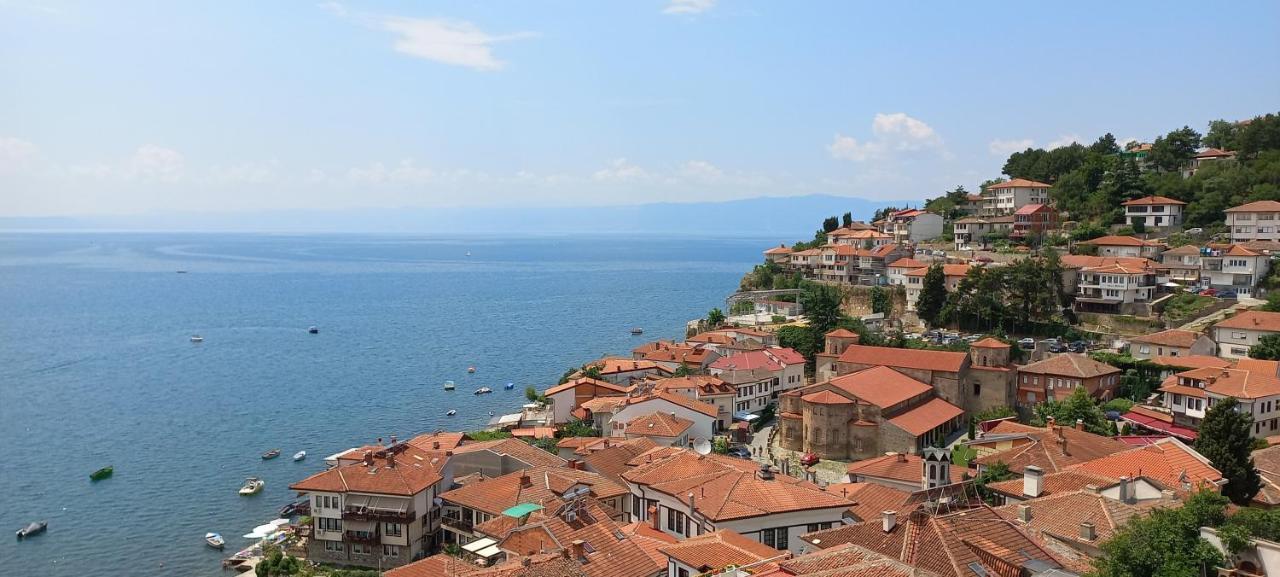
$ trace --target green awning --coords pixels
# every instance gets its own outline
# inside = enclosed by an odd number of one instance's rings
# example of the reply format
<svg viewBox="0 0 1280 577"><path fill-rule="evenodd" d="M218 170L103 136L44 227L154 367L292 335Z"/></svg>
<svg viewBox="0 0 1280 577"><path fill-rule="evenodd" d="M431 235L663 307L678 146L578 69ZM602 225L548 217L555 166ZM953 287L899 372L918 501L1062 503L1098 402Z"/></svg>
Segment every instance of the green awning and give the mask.
<svg viewBox="0 0 1280 577"><path fill-rule="evenodd" d="M503 515L514 518L521 518L535 511L543 509L541 505L530 503L522 503L514 506L503 511Z"/></svg>

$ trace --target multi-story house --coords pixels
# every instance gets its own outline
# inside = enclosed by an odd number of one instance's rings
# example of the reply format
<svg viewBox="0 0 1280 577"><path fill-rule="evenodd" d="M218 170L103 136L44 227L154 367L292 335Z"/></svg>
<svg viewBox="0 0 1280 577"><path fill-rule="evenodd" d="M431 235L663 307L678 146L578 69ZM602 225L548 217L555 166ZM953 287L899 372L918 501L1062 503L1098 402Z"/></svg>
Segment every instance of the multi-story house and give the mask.
<svg viewBox="0 0 1280 577"><path fill-rule="evenodd" d="M814 268L813 277L824 281L851 284L866 285L883 284L887 282L886 266L906 254L907 249L897 244L889 243L870 249L841 244L824 246L820 248L819 264Z"/></svg>
<svg viewBox="0 0 1280 577"><path fill-rule="evenodd" d="M1180 227L1183 220L1182 215L1185 202L1160 196L1149 196L1121 203L1125 208L1125 222L1135 225L1141 224L1147 228Z"/></svg>
<svg viewBox="0 0 1280 577"><path fill-rule="evenodd" d="M968 250L986 247L986 240L989 235L1012 234L1016 216L1011 214L1000 216L970 216L959 219L953 222L953 236L957 250Z"/></svg>
<svg viewBox="0 0 1280 577"><path fill-rule="evenodd" d="M552 406L553 424L563 424L573 420L573 411L583 403L599 397L613 397L625 395L631 388L627 386L617 385L610 382L584 377L580 377L547 389L544 394Z"/></svg>
<svg viewBox="0 0 1280 577"><path fill-rule="evenodd" d="M778 264L788 264L793 250L784 245L780 245L777 247L773 247L764 251L764 256L769 261Z"/></svg>
<svg viewBox="0 0 1280 577"><path fill-rule="evenodd" d="M791 252L789 256L789 269L795 271L801 272L809 276L814 269L819 265L821 252L818 248L814 248L804 250Z"/></svg>
<svg viewBox="0 0 1280 577"><path fill-rule="evenodd" d="M1187 286L1199 284L1201 279L1201 249L1194 245L1186 245L1164 251L1160 255L1160 260L1156 267L1164 282L1172 282Z"/></svg>
<svg viewBox="0 0 1280 577"><path fill-rule="evenodd" d="M1250 241L1280 241L1280 201L1266 200L1249 203L1226 209L1226 225L1232 243L1240 243Z"/></svg>
<svg viewBox="0 0 1280 577"><path fill-rule="evenodd" d="M1136 359L1145 360L1163 357L1214 356L1218 350L1215 342L1205 334L1179 329L1170 329L1164 331L1136 337L1130 339L1129 355Z"/></svg>
<svg viewBox="0 0 1280 577"><path fill-rule="evenodd" d="M1280 334L1280 313L1251 310L1245 310L1232 317L1214 324L1211 328L1210 334L1217 345L1218 356L1231 359L1239 359L1248 357L1250 348L1258 343L1263 336Z"/></svg>
<svg viewBox="0 0 1280 577"><path fill-rule="evenodd" d="M924 285L924 278L930 268L926 267L910 271L904 274L905 279L907 306L907 311L914 311L921 291ZM953 292L968 273L970 268L969 264L942 264L945 281L946 292Z"/></svg>
<svg viewBox="0 0 1280 577"><path fill-rule="evenodd" d="M1076 280L1074 308L1079 312L1096 312L1110 314L1129 314L1144 315L1149 312L1150 303L1154 300L1158 286L1156 269L1151 266L1140 266L1118 263L1082 268Z"/></svg>
<svg viewBox="0 0 1280 577"><path fill-rule="evenodd" d="M768 348L763 350L745 352L718 360L710 366L710 373L736 389L734 413L753 413L758 412L774 401L783 392L803 386L805 358L791 348Z"/></svg>
<svg viewBox="0 0 1280 577"><path fill-rule="evenodd" d="M860 228L856 229L840 228L827 234L827 244L834 245L848 245L868 249L877 247L895 242L893 235L887 234L872 228Z"/></svg>
<svg viewBox="0 0 1280 577"><path fill-rule="evenodd" d="M1085 389L1092 397L1105 400L1111 399L1119 385L1121 370L1108 364L1102 363L1082 354L1064 353L1019 367L1017 371L1018 391L1018 404L1029 406L1047 400L1063 401L1079 388Z"/></svg>
<svg viewBox="0 0 1280 577"><path fill-rule="evenodd" d="M717 350L702 343L677 343L666 341L655 341L633 349L632 354L633 359L641 359L653 362L673 372L682 367L695 372L703 371L721 355ZM769 306L775 314L783 314L784 307L780 304ZM794 307L799 303L785 303ZM757 311L761 304L757 303Z"/></svg>
<svg viewBox="0 0 1280 577"><path fill-rule="evenodd" d="M918 209L908 209L894 212L884 218L881 225L883 232L892 236L894 242L901 244L916 243L933 239L942 235L943 229L943 218L939 215Z"/></svg>
<svg viewBox="0 0 1280 577"><path fill-rule="evenodd" d="M1163 406L1172 411L1175 424L1195 428L1199 427L1208 409L1214 404L1228 398L1235 398L1240 404L1238 410L1251 415L1254 422L1250 433L1255 439L1276 435L1280 425L1280 378L1277 374L1280 363L1253 359L1242 359L1235 368L1221 368L1207 367L1181 372L1160 388Z"/></svg>
<svg viewBox="0 0 1280 577"><path fill-rule="evenodd" d="M664 392L685 397L713 405L717 410L717 431L726 431L732 423L732 416L734 411L737 392L735 387L714 376L704 375L666 378L655 381L652 386L652 390L656 392Z"/></svg>
<svg viewBox="0 0 1280 577"><path fill-rule="evenodd" d="M584 369L594 369L599 375L599 379L618 385L628 385L634 380L642 379L649 376L669 376L674 372L657 363L647 360L639 360L622 357L605 357L584 365ZM585 376L583 372L579 372L574 378Z"/></svg>
<svg viewBox="0 0 1280 577"><path fill-rule="evenodd" d="M1182 175L1185 179L1195 175L1198 170L1206 164L1222 160L1231 159L1236 158L1236 152L1223 150L1214 148L1207 148L1194 156L1183 170Z"/></svg>
<svg viewBox="0 0 1280 577"><path fill-rule="evenodd" d="M655 449L631 460L635 467L621 474L631 493L630 521L651 523L667 534L683 539L727 529L779 550L798 552L804 544L799 538L803 534L839 525L852 504L849 500L826 491L809 481L774 472L768 465L760 465L753 461L713 454L701 455L691 450Z"/></svg>
<svg viewBox="0 0 1280 577"><path fill-rule="evenodd" d="M1201 256L1201 284L1222 291L1234 291L1239 296L1248 297L1253 295L1256 285L1267 276L1270 266L1270 256L1239 245L1232 245L1224 249L1211 249Z"/></svg>
<svg viewBox="0 0 1280 577"><path fill-rule="evenodd" d="M784 559L790 555L726 529L720 529L713 532L681 540L675 543L661 546L658 553L666 556L668 569L665 577L689 577L699 575L735 575L735 568L762 564L766 562ZM781 575L793 576L797 573L789 572ZM660 524L654 528L660 530Z"/></svg>
<svg viewBox="0 0 1280 577"><path fill-rule="evenodd" d="M333 564L388 568L403 565L428 553L436 544L435 536L440 524L440 511L434 500L452 481L448 452L423 449L411 443L395 443L390 446L374 445L348 451L337 457L335 466L290 485L290 490L299 492L310 501L312 536L307 545L309 559Z"/></svg>
<svg viewBox="0 0 1280 577"><path fill-rule="evenodd" d="M982 195L982 202L981 217L995 216L1012 215L1020 208L1029 204L1049 204L1051 185L1022 178L1016 178L1008 181L991 185L986 188Z"/></svg>
<svg viewBox="0 0 1280 577"><path fill-rule="evenodd" d="M1097 256L1108 257L1120 257L1157 259L1166 246L1161 243L1139 239L1131 236L1117 236L1111 235L1080 242L1079 244L1097 247Z"/></svg>
<svg viewBox="0 0 1280 577"><path fill-rule="evenodd" d="M983 202L982 195L968 194L964 200L956 205L956 210L960 213L969 216L980 214Z"/></svg>
<svg viewBox="0 0 1280 577"><path fill-rule="evenodd" d="M1012 230L1010 234L1012 238L1022 239L1056 229L1058 225L1058 213L1051 206L1044 204L1027 204L1017 209L1014 214L1014 221Z"/></svg>
<svg viewBox="0 0 1280 577"><path fill-rule="evenodd" d="M886 273L888 280L888 284L892 285L905 286L907 283L906 273L921 268L926 268L931 264L928 262L921 261L908 257L895 260L887 265Z"/></svg>

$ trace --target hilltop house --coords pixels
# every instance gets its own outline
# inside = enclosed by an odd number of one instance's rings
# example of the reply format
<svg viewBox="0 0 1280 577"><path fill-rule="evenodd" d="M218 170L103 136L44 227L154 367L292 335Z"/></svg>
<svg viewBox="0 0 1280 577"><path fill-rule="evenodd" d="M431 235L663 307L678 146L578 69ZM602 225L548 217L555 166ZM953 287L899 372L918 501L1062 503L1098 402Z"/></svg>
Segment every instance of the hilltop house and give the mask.
<svg viewBox="0 0 1280 577"><path fill-rule="evenodd" d="M1158 274L1169 282L1173 282L1185 286L1198 285L1201 281L1201 249L1194 245L1186 245L1164 251L1160 254L1160 260L1156 267Z"/></svg>
<svg viewBox="0 0 1280 577"><path fill-rule="evenodd" d="M1076 388L1084 388L1092 397L1107 400L1113 397L1120 380L1121 370L1110 365L1096 361L1086 355L1071 353L1064 353L1022 366L1018 368L1018 404L1029 406L1048 400L1062 401L1072 394Z"/></svg>
<svg viewBox="0 0 1280 577"><path fill-rule="evenodd" d="M832 282L862 285L871 285L885 283L886 266L906 254L906 249L899 244L886 244L870 249L861 248L850 245L838 244L819 247L818 264L810 270L804 272L811 278Z"/></svg>
<svg viewBox="0 0 1280 577"><path fill-rule="evenodd" d="M953 237L955 242L956 250L969 250L986 246L986 238L993 234L1000 234L1011 235L1016 219L1014 214L999 216L969 216L955 220L953 224Z"/></svg>
<svg viewBox="0 0 1280 577"><path fill-rule="evenodd" d="M1027 204L1017 209L1014 214L1014 221L1010 238L1025 239L1030 236L1037 235L1058 228L1058 212L1046 204Z"/></svg>
<svg viewBox="0 0 1280 577"><path fill-rule="evenodd" d="M1081 268L1075 279L1075 294L1074 307L1077 311L1113 314L1129 314L1143 316L1149 314L1149 308L1157 293L1157 271L1150 260L1140 259L1144 262L1131 264L1118 262Z"/></svg>
<svg viewBox="0 0 1280 577"><path fill-rule="evenodd" d="M805 359L798 352L788 348L768 348L760 350L746 352L719 359L710 366L710 373L737 390L734 413L750 413L759 411L772 402L783 392L803 385Z"/></svg>
<svg viewBox="0 0 1280 577"><path fill-rule="evenodd" d="M870 249L893 243L894 239L893 235L880 232L873 227L855 229L843 228L827 233L827 245L848 245L866 249Z"/></svg>
<svg viewBox="0 0 1280 577"><path fill-rule="evenodd" d="M1239 296L1247 297L1253 295L1255 288L1266 276L1270 268L1271 257L1258 251L1252 250L1241 245L1231 245L1225 249L1212 248L1201 256L1201 284L1222 291L1233 291Z"/></svg>
<svg viewBox="0 0 1280 577"><path fill-rule="evenodd" d="M908 209L894 212L885 217L882 226L882 232L891 235L894 242L901 244L917 243L937 238L943 234L943 220L941 216L933 213L918 209Z"/></svg>
<svg viewBox="0 0 1280 577"><path fill-rule="evenodd" d="M913 258L901 258L890 263L887 267L886 271L888 280L888 284L905 286L907 284L906 273L917 269L929 267L929 262L920 261Z"/></svg>
<svg viewBox="0 0 1280 577"><path fill-rule="evenodd" d="M1201 355L1210 356L1216 354L1216 344L1207 336L1201 333L1177 329L1167 330L1131 338L1130 342L1129 353L1133 358L1143 360L1159 357L1183 357L1195 355Z"/></svg>
<svg viewBox="0 0 1280 577"><path fill-rule="evenodd" d="M928 271L928 267L910 271L904 274L906 281L907 311L915 311L917 302L924 285L924 278ZM960 282L969 273L970 265L966 264L947 264L942 266L945 279L945 288L948 293L955 291Z"/></svg>
<svg viewBox="0 0 1280 577"><path fill-rule="evenodd" d="M1209 331L1213 339L1217 344L1218 355L1224 358L1235 359L1248 357L1250 347L1257 344L1261 337L1280 333L1280 313L1251 310L1246 310L1213 325Z"/></svg>
<svg viewBox="0 0 1280 577"><path fill-rule="evenodd" d="M1138 257L1152 259L1156 259L1164 249L1164 245L1158 242L1142 240L1131 236L1116 236L1112 235L1079 242L1079 244L1097 247L1097 256L1108 257Z"/></svg>
<svg viewBox="0 0 1280 577"><path fill-rule="evenodd" d="M1236 151L1229 151L1213 148L1208 148L1199 152L1193 157L1182 171L1182 176L1187 179L1195 175L1198 170L1206 164L1221 160L1232 159L1236 157Z"/></svg>
<svg viewBox="0 0 1280 577"><path fill-rule="evenodd" d="M1125 207L1125 221L1136 226L1140 224L1148 228L1171 227L1180 227L1182 222L1182 213L1185 202L1160 196L1149 196L1127 201L1121 204Z"/></svg>
<svg viewBox="0 0 1280 577"><path fill-rule="evenodd" d="M1280 241L1280 201L1266 200L1249 203L1226 209L1226 224L1232 243L1240 243L1250 241Z"/></svg>
<svg viewBox="0 0 1280 577"><path fill-rule="evenodd" d="M1254 424L1251 433L1256 439L1276 435L1280 422L1280 362L1249 359L1241 359L1235 368L1220 368L1208 367L1185 371L1165 380L1160 389L1163 406L1171 411L1174 424L1197 429L1210 406L1228 397L1237 399L1240 404L1239 410L1253 416Z"/></svg>
<svg viewBox="0 0 1280 577"><path fill-rule="evenodd" d="M573 412L583 403L599 397L620 396L624 395L629 391L630 387L585 377L580 377L547 389L544 393L552 408L553 424L563 424L573 420Z"/></svg>
<svg viewBox="0 0 1280 577"><path fill-rule="evenodd" d="M1051 185L1022 178L1016 178L1008 181L991 185L984 190L982 195L983 201L981 216L986 217L1012 215L1019 209L1030 204L1049 204Z"/></svg>

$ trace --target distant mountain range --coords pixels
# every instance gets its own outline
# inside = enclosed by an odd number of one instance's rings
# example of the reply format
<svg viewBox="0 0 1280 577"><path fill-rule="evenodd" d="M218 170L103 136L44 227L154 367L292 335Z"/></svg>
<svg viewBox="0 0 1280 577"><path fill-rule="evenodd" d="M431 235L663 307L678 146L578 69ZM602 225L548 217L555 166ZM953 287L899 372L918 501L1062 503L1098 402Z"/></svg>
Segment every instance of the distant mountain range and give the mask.
<svg viewBox="0 0 1280 577"><path fill-rule="evenodd" d="M0 216L0 230L92 231L96 230L224 232L326 232L460 234L531 234L602 233L774 237L788 241L808 238L825 217L851 212L856 220L868 220L878 208L906 203L817 194L791 197L762 197L722 202L658 203L617 206L563 207L356 209L341 211L271 211L244 213L183 213L124 216L27 218Z"/></svg>

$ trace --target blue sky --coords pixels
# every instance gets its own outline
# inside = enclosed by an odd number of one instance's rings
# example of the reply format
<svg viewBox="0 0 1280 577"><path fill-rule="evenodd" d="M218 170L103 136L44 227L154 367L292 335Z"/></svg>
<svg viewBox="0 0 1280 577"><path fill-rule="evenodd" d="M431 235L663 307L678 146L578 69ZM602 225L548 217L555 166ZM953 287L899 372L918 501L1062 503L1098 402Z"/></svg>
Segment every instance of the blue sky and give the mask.
<svg viewBox="0 0 1280 577"><path fill-rule="evenodd" d="M1187 123L1201 131L1212 118L1237 119L1280 109L1280 2L1245 2L1223 7L1191 2L961 3L671 1L595 2L98 2L0 0L0 216L28 216L389 207L579 205L711 200L820 193L878 199L919 199L996 176L1010 150L1095 138L1104 132L1144 140Z"/></svg>

